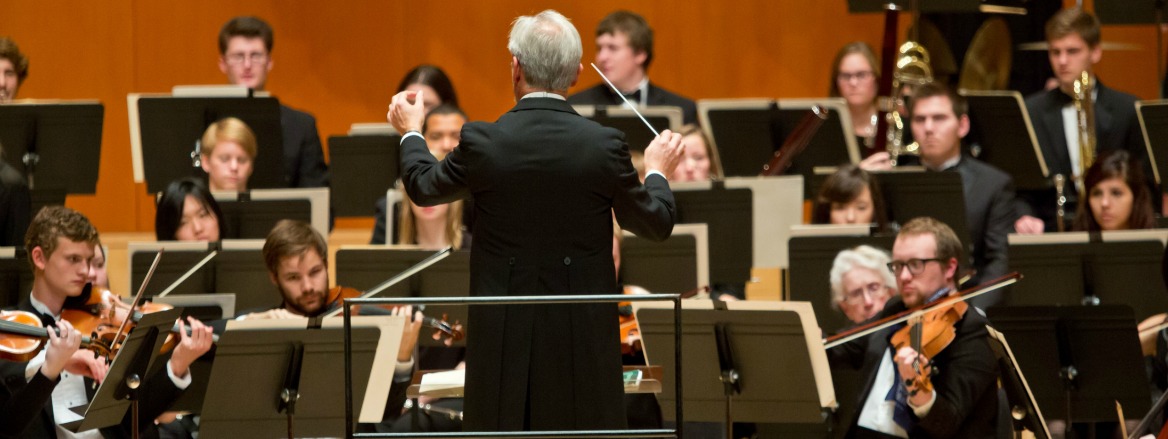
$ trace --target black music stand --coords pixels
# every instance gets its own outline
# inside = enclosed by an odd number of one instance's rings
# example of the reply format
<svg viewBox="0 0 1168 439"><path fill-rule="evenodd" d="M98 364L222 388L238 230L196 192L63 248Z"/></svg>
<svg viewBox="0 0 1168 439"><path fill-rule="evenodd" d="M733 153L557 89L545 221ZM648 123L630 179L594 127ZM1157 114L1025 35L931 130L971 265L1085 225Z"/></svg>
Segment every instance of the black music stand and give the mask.
<svg viewBox="0 0 1168 439"><path fill-rule="evenodd" d="M619 130L625 134L625 141L630 151L636 151L643 152L655 136L634 112L619 105L573 105L574 109L583 116L602 125ZM651 126L659 132L667 129L677 132L682 126L682 112L680 107L672 106L647 106L638 108Z"/></svg>
<svg viewBox="0 0 1168 439"><path fill-rule="evenodd" d="M832 389L830 372L819 329L809 304L795 302L771 303L686 301L682 311L683 336L682 349L683 357L689 359L684 365L684 420L689 421L724 422L728 428L734 422L783 423L823 423L833 409L836 399ZM668 355L675 346L673 308L656 304L638 304L636 313L649 363L663 366L662 391L658 396L665 419L672 420L675 416L676 393L673 380L677 379L675 359ZM776 357L775 352L785 353Z"/></svg>
<svg viewBox="0 0 1168 439"><path fill-rule="evenodd" d="M84 409L84 418L80 421L61 426L74 432L108 427L121 423L125 417L127 408L131 410L132 426L135 438L140 423L138 418L137 395L138 384L147 382L152 375L162 371L163 363L155 361L159 356L159 352L181 311L178 308L144 315L129 334L119 351L102 384L98 389L92 400Z"/></svg>
<svg viewBox="0 0 1168 439"><path fill-rule="evenodd" d="M309 319L232 321L218 343L216 357L202 409L201 434L207 437L288 437L294 432L297 437L341 436L345 430L345 393L339 390L345 385L342 319L319 320L320 327L309 326ZM380 422L385 411L385 404L392 381L392 373L404 324L401 316L353 317L353 343L354 379L360 410L353 422Z"/></svg>
<svg viewBox="0 0 1168 439"><path fill-rule="evenodd" d="M393 275L404 271L434 254L431 250L410 250L371 246L354 248L342 248L336 252L336 285L342 285L363 291L375 287ZM470 252L466 250L453 252L444 259L380 293L377 297L468 297L470 281ZM430 314L436 318L445 313L449 322L468 323L468 311L465 305L434 306ZM419 346L446 346L444 342L434 340L430 337L424 336L418 338ZM465 346L465 340L454 342L453 346Z"/></svg>
<svg viewBox="0 0 1168 439"><path fill-rule="evenodd" d="M235 193L216 193L215 198L221 209L226 227L221 227L221 239L265 239L276 223L284 219L291 219L309 222L326 236L329 229L327 222L327 201L319 208L309 195L297 193L311 191L307 189L282 189L275 191L260 190ZM320 224L316 209L324 209L324 223Z"/></svg>
<svg viewBox="0 0 1168 439"><path fill-rule="evenodd" d="M32 290L33 274L26 253L23 248L9 247L0 248L0 307L14 307Z"/></svg>
<svg viewBox="0 0 1168 439"><path fill-rule="evenodd" d="M207 126L225 117L238 117L256 134L257 154L253 164L253 172L247 183L250 188L259 189L288 187L284 174L283 143L279 100L271 97L226 98L222 97L185 97L131 96L131 117L137 114L139 131L141 150L135 154L136 177L140 175L146 183L148 193L162 192L172 180L193 176L205 178L205 173L196 163L199 156L200 141Z"/></svg>
<svg viewBox="0 0 1168 439"><path fill-rule="evenodd" d="M750 270L753 265L753 190L738 188L727 188L716 181L711 189L701 190L689 190L679 185L674 187L677 215L677 223L707 223L709 233L710 281L715 282L744 283L750 276Z"/></svg>
<svg viewBox="0 0 1168 439"><path fill-rule="evenodd" d="M789 241L789 290L788 300L809 302L813 308L818 322L829 333L852 325L845 315L833 306L829 275L832 266L837 255L840 251L862 245L869 245L889 252L894 241L894 236L809 236L807 237L792 237Z"/></svg>
<svg viewBox="0 0 1168 439"><path fill-rule="evenodd" d="M1017 188L1021 190L1039 190L1053 187L1051 176L1035 135L1030 118L1021 94L1015 91L963 91L962 94L967 98L973 137L981 140L981 149L977 157L1011 175Z"/></svg>
<svg viewBox="0 0 1168 439"><path fill-rule="evenodd" d="M30 211L33 215L43 206L64 204L66 194L95 194L98 176L101 150L104 106L97 102L64 102L58 103L0 105L0 143L3 147L3 160L25 177L31 191Z"/></svg>
<svg viewBox="0 0 1168 439"><path fill-rule="evenodd" d="M987 340L997 359L1000 372L1000 378L1001 387L1006 394L1013 431L1018 432L1025 430L1034 433L1036 439L1052 439L1046 422L1022 370L1018 367L1016 357L1006 340L1005 335L997 331L992 327L986 326L990 336Z"/></svg>
<svg viewBox="0 0 1168 439"><path fill-rule="evenodd" d="M1160 279L1164 247L1160 241L1153 241L1023 244L1013 243L1007 248L1011 269L1024 273L1025 277L1003 295L1005 305L1078 305L1086 303L1127 304L1137 311L1136 318L1143 319L1168 307L1168 290L1162 282L1148 280Z"/></svg>
<svg viewBox="0 0 1168 439"><path fill-rule="evenodd" d="M375 204L398 179L400 172L400 157L399 150L401 137L397 135L348 135L348 136L328 136L331 176L331 196L336 215L344 217L361 216L372 216L375 212Z"/></svg>
<svg viewBox="0 0 1168 439"><path fill-rule="evenodd" d="M785 171L785 175L802 175L807 182L815 173L815 168L840 166L842 164L858 164L861 158L860 146L852 129L850 116L846 119L842 116L847 107L846 102L841 98L830 98L826 99L784 99L778 101L778 115L781 137L776 145L782 145L795 129L812 110L813 105L826 110L827 118L813 134L804 150L793 159L790 167ZM810 192L808 185L804 185L804 199L814 199L814 194Z"/></svg>
<svg viewBox="0 0 1168 439"><path fill-rule="evenodd" d="M1136 329L1136 320L1130 307L1121 305L1059 307L1055 306L995 307L988 310L988 317L999 331L1009 337L1019 367L1026 375L1038 406L1063 408L1062 415L1069 425L1073 422L1106 422L1115 420L1115 401L1119 402L1131 413L1145 413L1151 404L1146 381L1143 359Z"/></svg>
<svg viewBox="0 0 1168 439"><path fill-rule="evenodd" d="M213 250L208 243L159 242L143 246L137 245L130 251L130 284L132 292L138 290L151 266L159 248L166 248L166 257L160 260L151 279L151 294L158 293L176 281L192 267L204 258ZM168 294L207 294L215 292L214 264L220 255L178 285Z"/></svg>
<svg viewBox="0 0 1168 439"><path fill-rule="evenodd" d="M674 234L662 242L654 242L635 236L625 236L620 244L621 260L619 278L625 285L636 285L652 292L678 294L691 290L696 287L708 284L708 279L702 283L698 271L699 258L698 249L698 240L696 236L679 233L675 230Z"/></svg>
<svg viewBox="0 0 1168 439"><path fill-rule="evenodd" d="M949 0L945 1L921 1L918 5L922 13L943 13L964 12L968 13L981 12L990 12L995 10L985 7L1002 7L1016 9L1021 9L1024 14L1028 0ZM848 13L869 13L884 12L884 5L891 3L896 4L902 10L907 10L912 0L848 0Z"/></svg>
<svg viewBox="0 0 1168 439"><path fill-rule="evenodd" d="M1161 185L1162 192L1168 192L1168 188L1164 188L1162 183L1164 176L1168 176L1168 100L1159 101L1140 101L1135 103L1149 158L1149 167L1153 173L1152 177L1156 183Z"/></svg>
<svg viewBox="0 0 1168 439"><path fill-rule="evenodd" d="M272 282L260 248L251 248L247 249L234 249L221 251L215 259L213 268L216 293L234 293L236 298L236 310L237 314L269 309L281 303L282 297L279 291Z"/></svg>

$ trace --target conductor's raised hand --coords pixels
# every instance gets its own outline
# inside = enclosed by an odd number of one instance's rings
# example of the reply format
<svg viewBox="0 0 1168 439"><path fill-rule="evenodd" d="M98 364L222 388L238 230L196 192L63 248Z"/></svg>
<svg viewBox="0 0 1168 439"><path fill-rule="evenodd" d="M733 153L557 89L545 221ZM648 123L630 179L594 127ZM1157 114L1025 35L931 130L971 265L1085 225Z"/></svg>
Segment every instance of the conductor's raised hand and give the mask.
<svg viewBox="0 0 1168 439"><path fill-rule="evenodd" d="M682 142L682 136L669 130L664 130L649 144L644 153L644 162L646 169L650 171L655 170L660 172L664 175L666 179L670 179L680 160L684 154L685 146Z"/></svg>
<svg viewBox="0 0 1168 439"><path fill-rule="evenodd" d="M389 108L387 115L387 120L399 133L404 134L409 131L414 131L421 132L424 120L425 114L423 103L422 91L403 91L393 96Z"/></svg>

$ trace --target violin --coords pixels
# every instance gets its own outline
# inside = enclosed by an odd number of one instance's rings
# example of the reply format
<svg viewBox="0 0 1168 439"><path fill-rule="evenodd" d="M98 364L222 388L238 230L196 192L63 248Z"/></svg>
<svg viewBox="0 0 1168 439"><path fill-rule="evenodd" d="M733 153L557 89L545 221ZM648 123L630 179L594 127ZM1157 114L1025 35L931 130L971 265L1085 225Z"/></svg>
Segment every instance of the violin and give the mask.
<svg viewBox="0 0 1168 439"><path fill-rule="evenodd" d="M634 314L631 302L618 302L618 309L620 328L620 335L622 355L630 355L641 350L642 346L638 323ZM708 293L710 289L709 285L680 293L681 299L687 299L695 296L700 293ZM633 286L625 286L622 293L628 295L643 294L649 293L642 288Z"/></svg>
<svg viewBox="0 0 1168 439"><path fill-rule="evenodd" d="M145 314L173 309L171 305L150 302L146 302L133 309L116 294L106 289L88 288L80 297L86 297L84 305L62 309L62 319L67 320L82 334L90 334L94 337L103 340L110 349L116 352L123 338ZM178 341L177 333L180 327L176 322L162 347L162 352L168 352ZM123 325L127 327L119 337L118 333ZM186 328L189 336L191 328Z"/></svg>
<svg viewBox="0 0 1168 439"><path fill-rule="evenodd" d="M956 325L964 316L969 306L966 301L959 301L949 305L938 307L928 313L910 318L909 324L899 330L891 337L890 344L897 350L906 347L910 347L917 352L917 358L913 363L913 368L918 375L912 380L914 389L926 392L932 392L932 386L930 378L933 368L929 367L922 368L920 359L922 355L928 359L934 358L943 350L950 345L956 336Z"/></svg>
<svg viewBox="0 0 1168 439"><path fill-rule="evenodd" d="M0 358L11 361L28 361L36 355L43 346L43 341L49 338L48 330L43 325L39 317L26 311L0 311ZM81 340L81 347L92 350L99 355L110 357L110 351L108 345L100 339L83 336ZM58 328L52 328L55 332Z"/></svg>
<svg viewBox="0 0 1168 439"><path fill-rule="evenodd" d="M454 324L449 323L447 314L444 313L441 319L425 316L422 317L422 325L428 328L434 329L433 339L440 341L444 339L448 346L465 338L465 333L462 324L456 320ZM365 293L350 287L336 286L329 290L326 298L325 309L332 310L340 308L343 304L344 299L364 297ZM392 310L395 306L384 306L383 309Z"/></svg>

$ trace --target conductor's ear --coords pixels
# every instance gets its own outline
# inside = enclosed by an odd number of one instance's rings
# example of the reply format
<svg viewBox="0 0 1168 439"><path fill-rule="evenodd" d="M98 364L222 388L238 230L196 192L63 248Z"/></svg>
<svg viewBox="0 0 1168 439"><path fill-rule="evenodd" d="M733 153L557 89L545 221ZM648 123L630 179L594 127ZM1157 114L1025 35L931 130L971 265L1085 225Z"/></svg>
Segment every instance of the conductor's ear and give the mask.
<svg viewBox="0 0 1168 439"><path fill-rule="evenodd" d="M576 74L570 86L571 87L575 87L578 82L579 78L583 71L583 67L582 63L577 66L579 67L578 68Z"/></svg>

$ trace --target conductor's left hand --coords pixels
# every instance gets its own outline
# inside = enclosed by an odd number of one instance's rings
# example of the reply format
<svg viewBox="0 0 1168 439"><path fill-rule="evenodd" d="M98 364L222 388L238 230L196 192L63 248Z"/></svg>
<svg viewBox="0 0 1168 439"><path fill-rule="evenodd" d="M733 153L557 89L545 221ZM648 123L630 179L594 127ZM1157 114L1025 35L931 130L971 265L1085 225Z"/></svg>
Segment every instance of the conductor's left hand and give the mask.
<svg viewBox="0 0 1168 439"><path fill-rule="evenodd" d="M389 108L387 115L387 120L399 133L404 134L409 131L414 131L421 132L424 120L425 114L422 95L422 91L403 91L393 96Z"/></svg>

